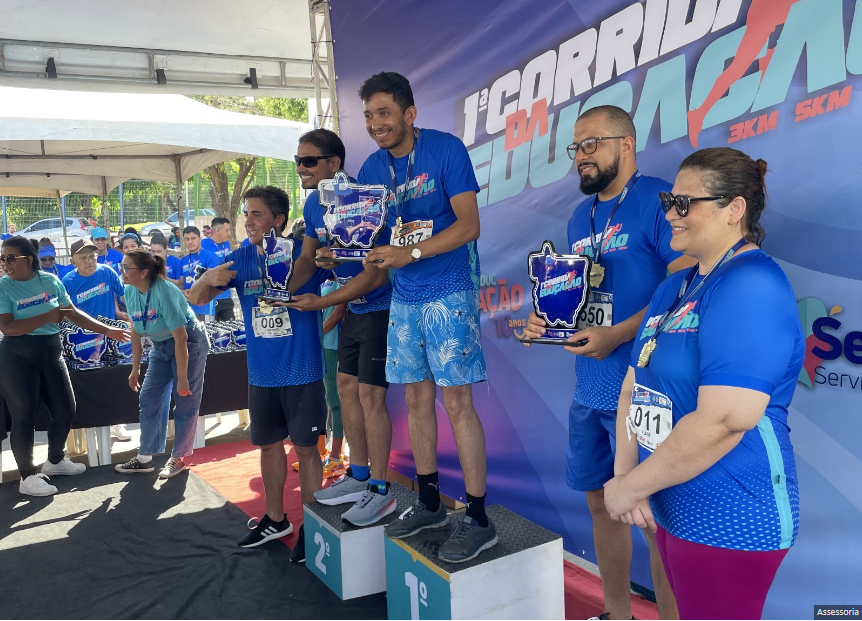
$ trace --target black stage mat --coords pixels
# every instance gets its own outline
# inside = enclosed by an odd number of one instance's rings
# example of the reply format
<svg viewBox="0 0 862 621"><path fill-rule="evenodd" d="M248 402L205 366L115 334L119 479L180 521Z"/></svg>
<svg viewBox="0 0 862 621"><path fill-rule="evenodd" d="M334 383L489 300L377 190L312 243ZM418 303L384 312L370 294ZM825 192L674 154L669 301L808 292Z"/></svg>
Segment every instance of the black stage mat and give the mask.
<svg viewBox="0 0 862 621"><path fill-rule="evenodd" d="M54 477L60 493L49 498L32 498L19 495L16 481L0 485L0 617L7 619L113 619L198 619L368 619L386 619L386 601L383 594L342 602L304 566L289 563L290 550L278 540L253 549L240 549L236 542L246 531L247 516L190 471L164 482L157 482L155 474L119 475L110 467L100 467L75 477Z"/></svg>

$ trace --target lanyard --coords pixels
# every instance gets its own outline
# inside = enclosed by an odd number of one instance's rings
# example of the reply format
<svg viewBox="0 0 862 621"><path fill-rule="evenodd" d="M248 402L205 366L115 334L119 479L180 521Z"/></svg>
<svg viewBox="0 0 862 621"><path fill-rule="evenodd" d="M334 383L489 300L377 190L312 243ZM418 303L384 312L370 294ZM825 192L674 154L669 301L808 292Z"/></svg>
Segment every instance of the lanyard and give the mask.
<svg viewBox="0 0 862 621"><path fill-rule="evenodd" d="M672 316L684 302L693 296L701 287L715 270L722 265L744 246L748 243L744 238L736 243L709 271L687 295L686 293L696 277L700 267L697 265L691 268L686 276L675 299L668 310L662 316L659 322L655 335L657 337L665 327Z"/></svg>
<svg viewBox="0 0 862 621"><path fill-rule="evenodd" d="M148 313L151 297L153 285L151 285L148 291L146 300L141 320L144 332L146 329L148 318Z"/></svg>
<svg viewBox="0 0 862 621"><path fill-rule="evenodd" d="M418 131L415 127L413 130L414 142L413 147L409 155L405 177L404 192L400 198L397 191L397 183L395 169L395 162L391 152L387 151L391 181L392 185L391 189L395 197L396 216L400 219L401 215L402 200L406 196L411 175L415 159L415 155L419 137Z"/></svg>
<svg viewBox="0 0 862 621"><path fill-rule="evenodd" d="M612 209L602 233L602 243L598 244L595 233L595 215L599 201L597 193L595 196L590 215L590 233L591 247L593 251L593 262L599 263L601 248L604 245L606 236L612 220L618 209L626 197L628 193L635 185L639 179L640 174L637 170L634 175L629 179L620 195L616 204Z"/></svg>

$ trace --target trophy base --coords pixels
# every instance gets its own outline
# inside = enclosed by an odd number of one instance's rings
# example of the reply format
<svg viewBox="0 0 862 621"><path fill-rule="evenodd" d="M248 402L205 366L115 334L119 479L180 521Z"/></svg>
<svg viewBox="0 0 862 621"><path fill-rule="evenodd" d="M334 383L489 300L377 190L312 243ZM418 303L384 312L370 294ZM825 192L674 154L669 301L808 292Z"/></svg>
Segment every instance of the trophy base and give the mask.
<svg viewBox="0 0 862 621"><path fill-rule="evenodd" d="M263 303L284 303L292 301L292 296L289 291L276 290L272 289L266 289L262 295L256 297Z"/></svg>
<svg viewBox="0 0 862 621"><path fill-rule="evenodd" d="M567 340L580 331L576 329L548 329L544 335L538 338L518 338L519 342L533 344L543 344L578 347L585 345L588 341L586 339L575 342L570 342Z"/></svg>
<svg viewBox="0 0 862 621"><path fill-rule="evenodd" d="M332 257L316 257L315 261L319 263L334 263L338 264L348 262L363 262L371 249L330 248L330 252L336 256Z"/></svg>

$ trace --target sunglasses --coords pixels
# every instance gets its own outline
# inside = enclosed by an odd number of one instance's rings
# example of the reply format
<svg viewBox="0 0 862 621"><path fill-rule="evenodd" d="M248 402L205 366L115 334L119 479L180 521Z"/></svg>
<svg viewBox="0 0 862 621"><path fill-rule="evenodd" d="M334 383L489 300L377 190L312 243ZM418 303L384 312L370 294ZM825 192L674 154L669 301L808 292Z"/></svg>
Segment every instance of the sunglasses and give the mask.
<svg viewBox="0 0 862 621"><path fill-rule="evenodd" d="M120 265L120 269L123 274L125 274L130 270L141 270L146 268L141 268L128 266L122 263Z"/></svg>
<svg viewBox="0 0 862 621"><path fill-rule="evenodd" d="M585 154L589 155L595 153L598 147L598 143L601 141L616 139L624 139L624 136L611 136L609 137L591 137L579 142L575 141L567 147L567 154L571 160L575 160L577 153L579 149Z"/></svg>
<svg viewBox="0 0 862 621"><path fill-rule="evenodd" d="M54 261L55 261L55 257L49 256L45 256L47 257L41 257L40 260L41 262Z"/></svg>
<svg viewBox="0 0 862 621"><path fill-rule="evenodd" d="M699 197L692 197L685 195L674 195L668 192L660 192L659 197L662 208L665 213L669 212L671 208L675 208L677 213L682 217L686 217L689 213L690 205L693 202L717 200L727 198L727 195Z"/></svg>
<svg viewBox="0 0 862 621"><path fill-rule="evenodd" d="M11 255L0 255L0 264L7 264L11 266L17 262L17 259L22 259L27 258L27 255L15 255L9 254Z"/></svg>
<svg viewBox="0 0 862 621"><path fill-rule="evenodd" d="M294 160L297 167L301 165L306 168L312 168L317 166L319 161L327 159L334 157L334 155L310 156L300 156L295 155Z"/></svg>

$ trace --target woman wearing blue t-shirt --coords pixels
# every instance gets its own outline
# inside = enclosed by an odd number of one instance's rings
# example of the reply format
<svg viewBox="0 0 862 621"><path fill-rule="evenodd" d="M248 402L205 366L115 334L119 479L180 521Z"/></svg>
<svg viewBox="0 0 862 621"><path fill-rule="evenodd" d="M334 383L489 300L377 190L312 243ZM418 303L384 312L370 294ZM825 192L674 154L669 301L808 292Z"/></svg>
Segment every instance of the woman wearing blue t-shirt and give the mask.
<svg viewBox="0 0 862 621"><path fill-rule="evenodd" d="M619 400L615 476L605 487L605 505L614 519L655 530L659 551L682 618L760 619L769 588L782 561L797 535L799 516L797 475L786 417L804 357L804 341L792 288L780 267L759 248L765 232L759 222L764 207L766 163L727 147L697 151L682 162L672 192L659 195L673 234L671 247L699 260L697 267L671 275L655 292L634 343L632 359Z"/></svg>
<svg viewBox="0 0 862 621"><path fill-rule="evenodd" d="M0 251L0 264L5 275L0 280L0 329L5 337L0 342L0 390L7 403L12 420L10 443L21 477L19 492L34 496L48 496L57 492L57 488L50 484L48 477L59 475L75 475L85 471L84 465L71 462L64 457L64 446L75 415L75 400L67 368L62 358L59 322L65 319L87 330L103 334L122 342L128 342L129 333L98 322L74 307L64 286L56 276L42 272L37 251L28 239L18 236L5 240ZM48 428L48 458L37 475L33 461L35 419L41 402L46 405L51 418Z"/></svg>
<svg viewBox="0 0 862 621"><path fill-rule="evenodd" d="M166 280L164 259L143 249L134 249L126 253L121 264L122 277L125 284L125 299L132 325L133 360L128 385L139 393L141 444L138 455L115 469L124 473L145 473L154 471L153 454L165 452L171 395L174 401L175 439L171 457L159 473L159 478L172 478L187 468L184 457L192 454L195 429L203 389L208 340L181 290ZM138 383L142 353L142 335L148 335L154 343L148 359L148 367L142 388Z"/></svg>

